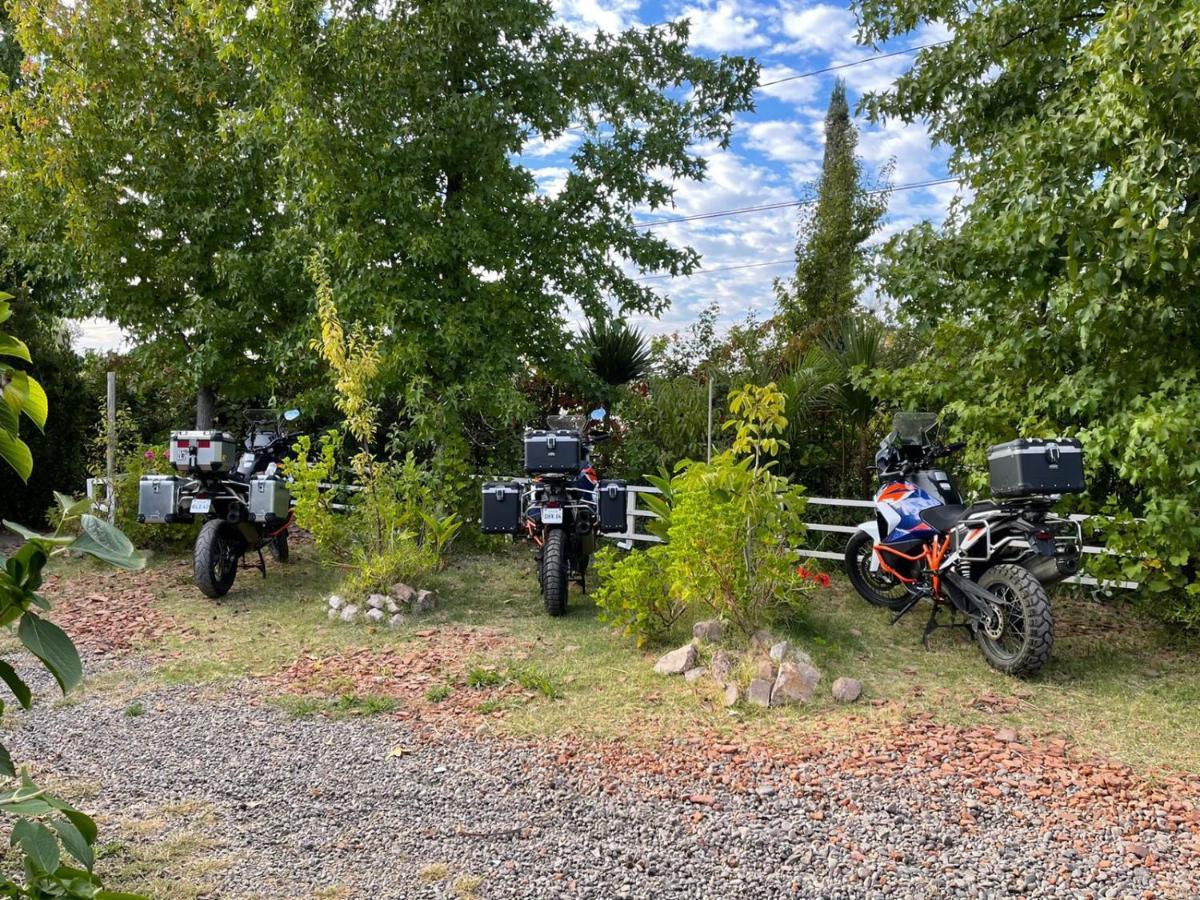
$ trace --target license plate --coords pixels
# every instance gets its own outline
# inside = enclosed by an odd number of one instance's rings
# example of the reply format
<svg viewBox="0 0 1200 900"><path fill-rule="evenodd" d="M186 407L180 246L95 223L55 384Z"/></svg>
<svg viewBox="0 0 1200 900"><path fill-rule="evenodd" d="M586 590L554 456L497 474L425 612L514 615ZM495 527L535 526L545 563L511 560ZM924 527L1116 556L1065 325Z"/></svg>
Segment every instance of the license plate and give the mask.
<svg viewBox="0 0 1200 900"><path fill-rule="evenodd" d="M561 524L563 521L563 510L560 508L547 508L542 510L542 524Z"/></svg>
<svg viewBox="0 0 1200 900"><path fill-rule="evenodd" d="M211 498L193 498L190 509L192 514L202 514L209 513L211 509Z"/></svg>

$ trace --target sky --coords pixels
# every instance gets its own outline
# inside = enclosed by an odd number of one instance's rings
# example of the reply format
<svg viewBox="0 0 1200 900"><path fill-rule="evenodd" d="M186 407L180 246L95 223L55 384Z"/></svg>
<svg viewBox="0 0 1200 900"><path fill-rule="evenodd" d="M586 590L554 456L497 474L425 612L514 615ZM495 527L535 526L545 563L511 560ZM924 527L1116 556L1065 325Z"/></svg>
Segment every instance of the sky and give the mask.
<svg viewBox="0 0 1200 900"><path fill-rule="evenodd" d="M677 184L674 209L645 214L642 220L681 217L811 197L823 153L823 119L835 78L844 78L852 111L863 92L885 89L911 65L912 55L903 54L836 71L765 87L757 91L755 111L738 115L730 148L703 148L708 162L705 181ZM762 65L761 83L944 39L946 32L928 27L875 50L855 44L856 21L847 4L791 0L553 0L560 19L580 32L611 31L689 18L694 52L715 56L724 53L754 56ZM788 275L796 237L797 209L788 208L663 226L656 229L674 243L692 246L702 254L702 269L726 271L699 272L688 278L653 277L646 282L672 300L669 308L659 319L635 319L635 323L652 335L684 330L702 308L716 301L724 326L742 320L751 312L762 320L774 306L773 279ZM896 186L946 179L946 151L932 146L922 124L870 124L859 118L859 153L871 174L893 161L892 183ZM948 184L921 189L895 191L877 241L926 219L940 223L957 188ZM521 158L536 176L540 189L552 193L564 178L579 136L569 133L556 141L532 141ZM76 346L82 350L121 346L121 333L112 323L94 319L78 323Z"/></svg>

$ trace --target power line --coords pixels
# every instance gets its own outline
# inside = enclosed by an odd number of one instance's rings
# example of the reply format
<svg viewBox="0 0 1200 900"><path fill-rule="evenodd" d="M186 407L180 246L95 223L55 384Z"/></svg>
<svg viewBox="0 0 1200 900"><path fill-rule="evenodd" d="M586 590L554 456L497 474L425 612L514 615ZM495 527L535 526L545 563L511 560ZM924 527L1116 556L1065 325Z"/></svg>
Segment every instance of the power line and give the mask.
<svg viewBox="0 0 1200 900"><path fill-rule="evenodd" d="M795 258L782 260L751 263L705 269L699 269L685 276L678 276L667 274L644 276L632 280L639 282L658 279L680 277L691 277L695 275L708 274L738 270L788 264L794 264Z"/></svg>
<svg viewBox="0 0 1200 900"><path fill-rule="evenodd" d="M791 200L777 203L715 211L668 219L663 219L637 223L632 227L639 228L646 228L757 212L809 205L817 202L818 197L799 200ZM866 194L870 195L926 188L945 184L958 183L959 179L947 178L917 183L913 183L867 191Z"/></svg>
<svg viewBox="0 0 1200 900"><path fill-rule="evenodd" d="M759 89L795 80L811 77L861 65L875 61L912 53L949 43L951 39L947 39L928 44L902 49L816 70L787 76L767 82L762 82L757 85Z"/></svg>

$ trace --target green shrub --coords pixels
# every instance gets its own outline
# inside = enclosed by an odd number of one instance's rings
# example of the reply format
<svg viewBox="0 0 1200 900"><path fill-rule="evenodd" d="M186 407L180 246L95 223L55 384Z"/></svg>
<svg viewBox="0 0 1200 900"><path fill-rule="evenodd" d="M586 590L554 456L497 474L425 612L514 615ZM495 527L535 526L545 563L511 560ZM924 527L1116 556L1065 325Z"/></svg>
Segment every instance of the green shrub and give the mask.
<svg viewBox="0 0 1200 900"><path fill-rule="evenodd" d="M611 550L600 554L597 561L602 584L595 597L605 619L643 642L666 633L684 612L721 617L748 634L758 627L794 617L812 586L797 573L791 549L803 533L803 490L773 472L772 457L787 446L777 437L786 427L783 396L772 383L762 388L749 385L731 395L728 428L735 431L732 447L707 463L686 460L678 464L674 475L652 479L663 495L646 499L660 519L651 527L666 543L616 560Z"/></svg>

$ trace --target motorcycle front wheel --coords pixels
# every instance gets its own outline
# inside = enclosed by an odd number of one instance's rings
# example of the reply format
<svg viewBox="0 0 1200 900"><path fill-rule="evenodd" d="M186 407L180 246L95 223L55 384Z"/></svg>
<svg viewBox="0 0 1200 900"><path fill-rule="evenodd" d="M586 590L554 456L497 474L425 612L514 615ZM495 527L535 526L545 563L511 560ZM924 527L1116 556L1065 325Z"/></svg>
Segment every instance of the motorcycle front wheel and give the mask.
<svg viewBox="0 0 1200 900"><path fill-rule="evenodd" d="M1011 564L999 564L988 569L979 580L979 585L997 597L993 605L994 618L976 626L976 638L982 653L992 667L1004 673L1020 677L1029 677L1038 673L1050 657L1054 638L1054 623L1049 599L1042 584L1024 568Z"/></svg>
<svg viewBox="0 0 1200 900"><path fill-rule="evenodd" d="M213 519L206 522L197 537L194 549L194 577L197 585L205 596L216 600L228 593L234 583L242 553L242 538L233 527L221 519Z"/></svg>
<svg viewBox="0 0 1200 900"><path fill-rule="evenodd" d="M568 584L567 571L567 533L561 529L553 529L548 532L541 553L541 585L545 609L548 615L555 617L563 616L567 609Z"/></svg>
<svg viewBox="0 0 1200 900"><path fill-rule="evenodd" d="M905 586L890 574L882 570L872 571L871 566L874 550L874 541L870 535L862 531L857 531L848 542L845 554L845 567L848 578L858 593L871 604L897 611L908 605L909 596Z"/></svg>

